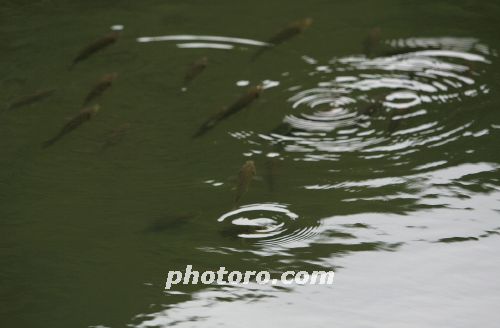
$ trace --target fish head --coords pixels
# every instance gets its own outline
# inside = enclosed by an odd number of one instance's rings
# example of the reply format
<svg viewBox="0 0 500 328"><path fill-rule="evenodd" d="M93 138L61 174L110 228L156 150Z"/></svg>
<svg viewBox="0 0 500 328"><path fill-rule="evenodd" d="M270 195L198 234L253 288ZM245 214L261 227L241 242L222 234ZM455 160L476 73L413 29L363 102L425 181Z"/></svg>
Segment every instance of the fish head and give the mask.
<svg viewBox="0 0 500 328"><path fill-rule="evenodd" d="M374 49L380 41L381 35L381 30L379 27L375 27L371 29L368 32L367 36L363 42L364 43L365 51L370 53L374 51Z"/></svg>
<svg viewBox="0 0 500 328"><path fill-rule="evenodd" d="M208 57L204 56L199 60L200 65L205 66L209 65L208 64Z"/></svg>
<svg viewBox="0 0 500 328"><path fill-rule="evenodd" d="M91 116L92 117L96 115L99 111L100 109L100 105L96 104L97 105L92 106L89 111L89 112Z"/></svg>
<svg viewBox="0 0 500 328"><path fill-rule="evenodd" d="M246 161L246 163L244 165L244 170L251 174L251 175L255 175L256 173L256 169L255 164L253 160L248 160L250 161Z"/></svg>
<svg viewBox="0 0 500 328"><path fill-rule="evenodd" d="M251 92L255 94L256 97L257 95L257 98L264 89L263 85L261 84L259 84L257 85L256 86L252 88Z"/></svg>
<svg viewBox="0 0 500 328"><path fill-rule="evenodd" d="M111 73L109 73L104 76L104 80L111 82L115 80L118 76L119 75L115 72Z"/></svg>
<svg viewBox="0 0 500 328"><path fill-rule="evenodd" d="M118 39L118 38L121 34L123 29L114 29L109 33L109 37L115 40Z"/></svg>
<svg viewBox="0 0 500 328"><path fill-rule="evenodd" d="M313 19L310 17L306 17L308 18L303 19L301 23L301 27L304 29L305 29L311 26L313 22Z"/></svg>
<svg viewBox="0 0 500 328"><path fill-rule="evenodd" d="M381 34L381 30L380 27L376 27L372 28L369 32L369 36L373 38L379 38Z"/></svg>

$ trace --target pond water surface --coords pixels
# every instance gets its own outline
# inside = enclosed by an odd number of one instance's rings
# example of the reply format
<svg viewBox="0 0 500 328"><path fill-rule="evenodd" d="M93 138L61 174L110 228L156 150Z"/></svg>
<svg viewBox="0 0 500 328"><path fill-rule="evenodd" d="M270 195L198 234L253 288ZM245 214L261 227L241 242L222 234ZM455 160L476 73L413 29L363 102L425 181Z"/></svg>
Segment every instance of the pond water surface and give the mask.
<svg viewBox="0 0 500 328"><path fill-rule="evenodd" d="M500 151L500 63L498 58L500 3L493 1L298 1L294 0L216 1L4 1L0 2L0 326L5 327L442 327L497 327L500 316L497 309L500 302ZM274 276L286 271L334 270L334 285L177 285L167 292L164 288L168 270L183 270L188 263L198 270L269 270ZM101 106L96 116L44 149L41 143L55 136L68 119L77 114L92 86L105 74L118 73L111 86L93 101ZM258 99L196 138L192 138L205 121L257 84L263 86ZM113 30L120 31L117 41L67 69L82 47ZM310 16L313 24L276 47L269 48L267 41L284 26ZM240 167L251 159L257 172L235 204ZM186 85L183 80L191 64L206 56L207 66ZM9 108L19 97L54 89L32 103Z"/></svg>

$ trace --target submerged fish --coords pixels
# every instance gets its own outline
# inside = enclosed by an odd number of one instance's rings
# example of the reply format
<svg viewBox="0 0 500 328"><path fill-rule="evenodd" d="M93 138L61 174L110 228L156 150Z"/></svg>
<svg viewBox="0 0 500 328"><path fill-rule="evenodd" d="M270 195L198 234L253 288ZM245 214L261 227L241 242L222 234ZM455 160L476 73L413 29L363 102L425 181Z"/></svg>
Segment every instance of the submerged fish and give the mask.
<svg viewBox="0 0 500 328"><path fill-rule="evenodd" d="M401 119L397 119L397 120L390 118L387 128L386 132L388 133L386 134L392 135L395 131L399 129L403 120Z"/></svg>
<svg viewBox="0 0 500 328"><path fill-rule="evenodd" d="M103 49L112 44L116 42L120 34L118 31L114 31L98 39L91 43L80 51L73 61L69 68L71 69L79 62L87 58L96 52Z"/></svg>
<svg viewBox="0 0 500 328"><path fill-rule="evenodd" d="M282 30L266 41L271 45L260 49L256 52L252 58L253 61L264 52L267 50L284 42L301 33L309 27L310 27L313 21L312 18L305 18L294 22L290 24Z"/></svg>
<svg viewBox="0 0 500 328"><path fill-rule="evenodd" d="M364 54L368 57L370 57L374 56L378 49L380 45L380 41L381 29L377 27L371 29L366 37L363 41L363 50Z"/></svg>
<svg viewBox="0 0 500 328"><path fill-rule="evenodd" d="M358 114L361 115L372 116L383 108L384 102L387 96L393 93L394 92L406 91L408 89L402 88L395 88L374 97L372 102L358 110Z"/></svg>
<svg viewBox="0 0 500 328"><path fill-rule="evenodd" d="M467 76L471 77L479 74L478 64L475 62L469 62L464 65L467 67Z"/></svg>
<svg viewBox="0 0 500 328"><path fill-rule="evenodd" d="M128 131L130 127L130 123L124 123L111 131L107 137L105 142L103 143L102 148L105 149L115 145L120 142Z"/></svg>
<svg viewBox="0 0 500 328"><path fill-rule="evenodd" d="M387 122L386 134L391 135L399 129L404 120L405 119L400 117L395 119L396 116L404 113L404 110L400 109L398 110L396 109L391 111L389 116L387 118L388 124Z"/></svg>
<svg viewBox="0 0 500 328"><path fill-rule="evenodd" d="M10 104L7 107L8 110L17 108L29 105L38 101L40 101L48 97L54 93L56 89L46 89L44 90L40 90L32 94L20 97L16 99Z"/></svg>
<svg viewBox="0 0 500 328"><path fill-rule="evenodd" d="M378 99L357 111L359 115L364 115L371 116L373 115L381 109L383 104L382 100Z"/></svg>
<svg viewBox="0 0 500 328"><path fill-rule="evenodd" d="M240 225L233 224L226 226L221 230L219 232L221 236L228 238L238 238L240 235L245 234L250 234L252 235L260 232L260 231L264 228L260 226Z"/></svg>
<svg viewBox="0 0 500 328"><path fill-rule="evenodd" d="M148 232L152 232L157 233L162 232L173 229L176 229L188 223L192 220L198 217L201 213L185 213L178 215L170 215L156 219L145 231Z"/></svg>
<svg viewBox="0 0 500 328"><path fill-rule="evenodd" d="M250 184L252 180L256 173L256 169L254 161L250 160L245 162L245 163L241 168L239 172L237 188L236 189L235 206L237 205L243 194L247 191Z"/></svg>
<svg viewBox="0 0 500 328"><path fill-rule="evenodd" d="M234 114L248 106L255 100L258 98L263 88L260 84L256 86L251 88L236 101L231 105L225 108L214 115L203 124L202 125L195 134L194 137L198 137L204 134L213 128L217 124L224 119Z"/></svg>
<svg viewBox="0 0 500 328"><path fill-rule="evenodd" d="M277 174L278 167L281 163L280 159L277 157L269 157L271 158L267 158L266 165L266 173L264 176L264 178L267 183L269 189L272 193L275 189L275 178Z"/></svg>
<svg viewBox="0 0 500 328"><path fill-rule="evenodd" d="M105 74L96 84L89 93L86 97L84 101L83 106L87 105L92 101L97 98L107 89L111 86L113 82L117 77L117 73L108 73L110 74Z"/></svg>
<svg viewBox="0 0 500 328"><path fill-rule="evenodd" d="M279 152L283 151L286 145L287 137L293 137L296 132L300 132L303 131L294 127L288 122L284 121L267 133L274 139L271 144L274 152Z"/></svg>
<svg viewBox="0 0 500 328"><path fill-rule="evenodd" d="M42 144L42 148L46 148L52 145L64 136L72 131L96 115L99 110L99 105L94 105L94 106L82 109L79 113L67 122L56 136L49 140L48 140Z"/></svg>
<svg viewBox="0 0 500 328"><path fill-rule="evenodd" d="M313 19L308 17L294 22L292 23L268 40L268 44L269 43L276 45L280 44L294 36L299 34L312 25Z"/></svg>
<svg viewBox="0 0 500 328"><path fill-rule="evenodd" d="M202 57L191 64L184 78L184 85L188 84L195 78L200 74L201 74L208 64L208 58L206 57Z"/></svg>
<svg viewBox="0 0 500 328"><path fill-rule="evenodd" d="M291 136L295 129L290 123L283 121L285 122L282 122L272 130L271 129L270 134L276 134L284 136Z"/></svg>

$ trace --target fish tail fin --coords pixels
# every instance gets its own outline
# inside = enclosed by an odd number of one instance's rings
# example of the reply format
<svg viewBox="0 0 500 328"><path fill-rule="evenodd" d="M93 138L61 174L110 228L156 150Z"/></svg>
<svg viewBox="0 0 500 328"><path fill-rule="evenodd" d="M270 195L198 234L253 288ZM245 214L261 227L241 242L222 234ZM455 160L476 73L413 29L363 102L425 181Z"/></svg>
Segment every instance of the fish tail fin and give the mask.
<svg viewBox="0 0 500 328"><path fill-rule="evenodd" d="M237 201L236 199L233 203L232 208L231 206L231 211L233 211L237 209L238 209L239 205L239 198Z"/></svg>
<svg viewBox="0 0 500 328"><path fill-rule="evenodd" d="M260 49L258 50L254 53L250 59L250 62L255 62L262 54L265 50L264 49Z"/></svg>
<svg viewBox="0 0 500 328"><path fill-rule="evenodd" d="M204 134L204 130L203 127L200 127L199 130L198 128L194 134L192 134L192 139L195 139L199 137Z"/></svg>
<svg viewBox="0 0 500 328"><path fill-rule="evenodd" d="M265 178L266 184L267 182L268 189L270 192L274 192L275 190L275 183L274 179L273 174L272 172L268 172L268 173Z"/></svg>
<svg viewBox="0 0 500 328"><path fill-rule="evenodd" d="M252 62L253 62L258 58L264 53L268 50L274 48L274 45L265 45L267 46L263 46L256 51L255 51L250 60Z"/></svg>
<svg viewBox="0 0 500 328"><path fill-rule="evenodd" d="M215 124L215 122L214 121L210 121L208 122L207 122L199 128L195 134L194 134L192 138L194 139L199 137L203 135L209 131Z"/></svg>
<svg viewBox="0 0 500 328"><path fill-rule="evenodd" d="M237 192L234 199L233 206L233 210L237 208L238 208L238 206L242 196L242 193L238 191Z"/></svg>
<svg viewBox="0 0 500 328"><path fill-rule="evenodd" d="M60 137L55 137L53 138L43 142L42 144L42 148L45 149L53 145L59 138Z"/></svg>
<svg viewBox="0 0 500 328"><path fill-rule="evenodd" d="M41 146L43 150L44 149L45 149L51 146L54 142L51 140L46 140L48 141L44 141Z"/></svg>
<svg viewBox="0 0 500 328"><path fill-rule="evenodd" d="M73 61L68 67L68 71L72 71L77 62L75 61Z"/></svg>
<svg viewBox="0 0 500 328"><path fill-rule="evenodd" d="M196 138L200 137L206 133L206 130L204 129L200 129L198 130L192 135L192 139L196 139Z"/></svg>

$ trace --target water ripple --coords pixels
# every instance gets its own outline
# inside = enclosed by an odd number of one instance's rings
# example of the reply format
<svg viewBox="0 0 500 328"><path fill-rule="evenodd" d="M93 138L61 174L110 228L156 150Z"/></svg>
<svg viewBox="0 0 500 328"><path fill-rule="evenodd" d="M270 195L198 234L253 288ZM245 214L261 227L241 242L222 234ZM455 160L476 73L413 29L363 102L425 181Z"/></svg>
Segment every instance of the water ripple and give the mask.
<svg viewBox="0 0 500 328"><path fill-rule="evenodd" d="M222 215L218 220L222 226L221 233L226 236L247 239L257 239L259 245L276 246L284 244L288 244L309 238L315 234L317 227L305 226L300 225L299 215L289 210L286 205L275 203L263 203L261 204L253 204L240 207Z"/></svg>
<svg viewBox="0 0 500 328"><path fill-rule="evenodd" d="M265 42L249 39L233 37L203 35L202 35L166 35L162 36L146 36L137 38L137 42L144 43L166 41L172 41L177 42L177 48L209 48L230 50L234 48L234 44L255 46L262 47L269 46L269 44Z"/></svg>
<svg viewBox="0 0 500 328"><path fill-rule="evenodd" d="M350 56L332 59L327 63L309 62L312 68L308 75L318 80L310 87L302 86L288 88L293 94L289 97L290 109L279 126L268 133L259 133L259 137L292 156L305 161L315 158L341 159L342 153L352 153L367 160L366 153L376 153L385 158L391 153L405 151L409 154L419 151L425 147L442 147L449 143L457 142L464 137L480 137L489 133L484 129L471 133L475 120L461 121L454 118L461 115L460 109L440 108L443 104L454 104L455 108L469 99L481 97L489 93L490 88L483 78L485 73L481 65L489 65L492 61L487 57L491 53L487 46L472 38L415 38L386 41L391 47L403 47L400 54L370 58L359 56Z"/></svg>

